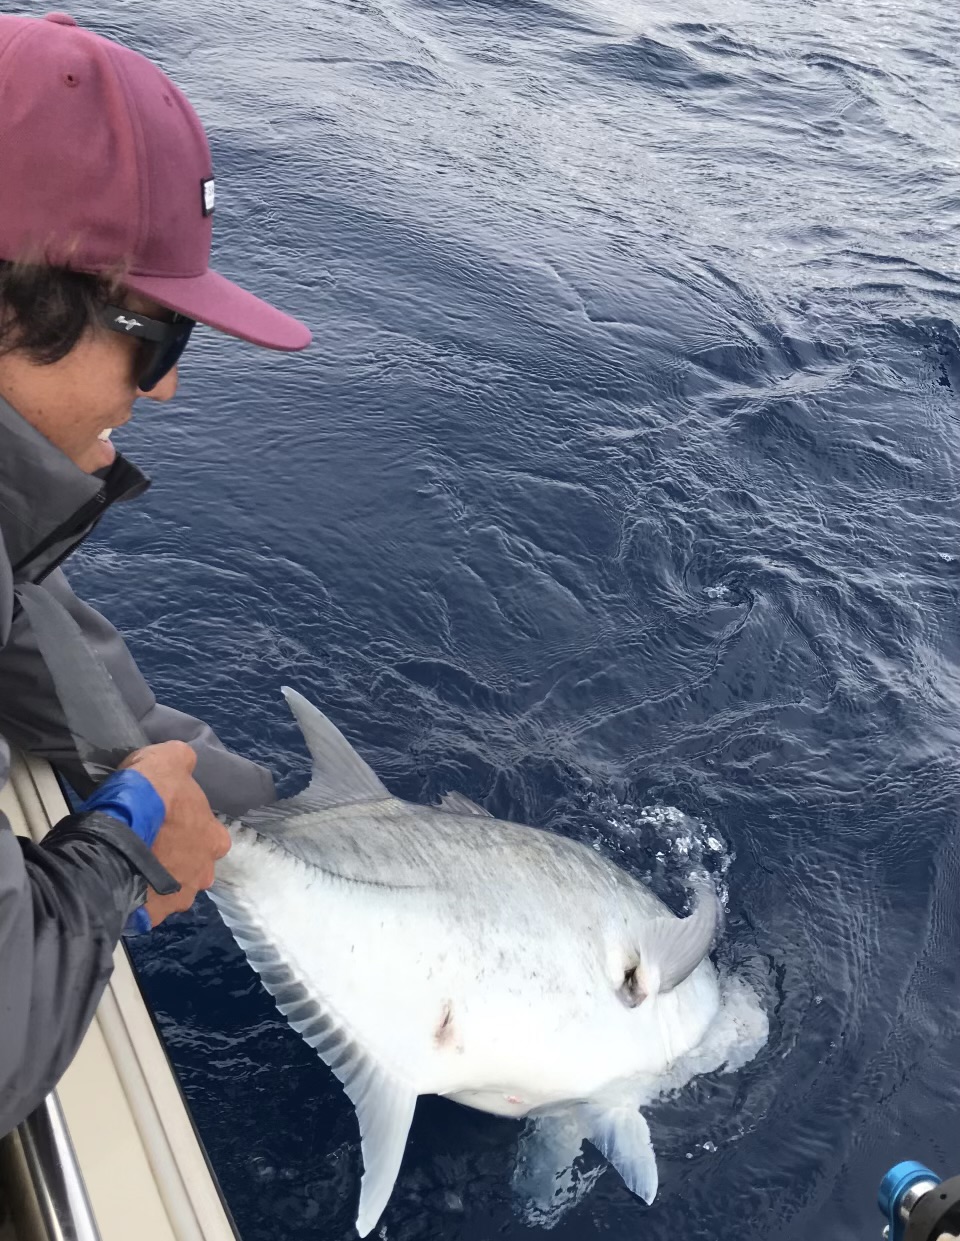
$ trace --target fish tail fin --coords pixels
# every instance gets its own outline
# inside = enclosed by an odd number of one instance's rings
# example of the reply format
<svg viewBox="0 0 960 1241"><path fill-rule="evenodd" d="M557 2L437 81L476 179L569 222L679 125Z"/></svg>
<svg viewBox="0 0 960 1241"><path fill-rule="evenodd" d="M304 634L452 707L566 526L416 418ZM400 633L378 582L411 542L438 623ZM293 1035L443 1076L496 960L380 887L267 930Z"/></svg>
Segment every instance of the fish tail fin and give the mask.
<svg viewBox="0 0 960 1241"><path fill-rule="evenodd" d="M670 991L686 979L708 954L721 924L722 912L719 900L712 887L705 883L698 887L694 910L684 919L668 916L645 921L638 927L636 944L639 960L636 971L640 992L644 997Z"/></svg>

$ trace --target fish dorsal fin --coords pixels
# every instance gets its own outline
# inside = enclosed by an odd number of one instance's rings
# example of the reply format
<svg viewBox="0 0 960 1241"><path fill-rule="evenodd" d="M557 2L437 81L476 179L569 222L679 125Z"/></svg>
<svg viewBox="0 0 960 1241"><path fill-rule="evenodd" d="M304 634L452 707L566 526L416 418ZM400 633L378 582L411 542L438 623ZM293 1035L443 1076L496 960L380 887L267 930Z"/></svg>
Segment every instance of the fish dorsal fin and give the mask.
<svg viewBox="0 0 960 1241"><path fill-rule="evenodd" d="M346 1026L314 997L307 982L300 980L281 955L238 891L229 884L216 883L210 893L232 935L289 1023L314 1050L340 1080L357 1113L364 1166L356 1225L361 1238L371 1232L385 1209L399 1171L417 1099L417 1091L352 1035Z"/></svg>
<svg viewBox="0 0 960 1241"><path fill-rule="evenodd" d="M658 1188L658 1171L647 1122L640 1112L630 1107L604 1108L598 1105L584 1104L579 1107L586 1139L617 1169L628 1189L649 1204L653 1202Z"/></svg>
<svg viewBox="0 0 960 1241"><path fill-rule="evenodd" d="M648 919L640 923L637 932L637 947L639 958L637 977L642 997L670 991L690 975L709 952L721 921L722 912L718 898L712 888L703 883L698 889L695 908L688 917L681 919L671 916Z"/></svg>
<svg viewBox="0 0 960 1241"><path fill-rule="evenodd" d="M478 805L459 792L449 792L440 799L440 809L448 813L460 815L471 815L481 817L494 817L486 809Z"/></svg>
<svg viewBox="0 0 960 1241"><path fill-rule="evenodd" d="M299 724L313 760L313 775L308 788L291 800L303 811L327 809L341 805L387 799L391 795L373 771L336 727L304 697L289 687L281 687L285 698Z"/></svg>

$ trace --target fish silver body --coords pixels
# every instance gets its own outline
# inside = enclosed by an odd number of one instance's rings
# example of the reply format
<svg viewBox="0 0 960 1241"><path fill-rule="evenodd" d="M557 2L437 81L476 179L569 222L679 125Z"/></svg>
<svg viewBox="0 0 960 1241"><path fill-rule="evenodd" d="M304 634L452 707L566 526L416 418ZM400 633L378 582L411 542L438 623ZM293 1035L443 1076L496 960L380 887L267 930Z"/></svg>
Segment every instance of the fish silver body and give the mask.
<svg viewBox="0 0 960 1241"><path fill-rule="evenodd" d="M285 690L316 761L312 785L296 798L256 812L233 829L233 850L219 865L212 895L238 942L291 1023L335 1071L358 1111L364 1168L357 1228L363 1236L377 1223L396 1179L417 1095L434 1093L501 1116L578 1117L579 1131L613 1162L630 1188L649 1201L657 1190L656 1164L640 1105L656 1098L666 1084L680 1085L688 1058L694 1072L746 1057L723 1042L752 1043L751 1055L766 1036L766 1020L757 1004L746 1031L735 1023L706 1057L697 1053L723 1024L724 993L708 953L720 913L714 895L702 893L695 915L679 920L643 885L595 851L550 832L493 819L457 794L436 809L395 799L324 716L298 695Z"/></svg>

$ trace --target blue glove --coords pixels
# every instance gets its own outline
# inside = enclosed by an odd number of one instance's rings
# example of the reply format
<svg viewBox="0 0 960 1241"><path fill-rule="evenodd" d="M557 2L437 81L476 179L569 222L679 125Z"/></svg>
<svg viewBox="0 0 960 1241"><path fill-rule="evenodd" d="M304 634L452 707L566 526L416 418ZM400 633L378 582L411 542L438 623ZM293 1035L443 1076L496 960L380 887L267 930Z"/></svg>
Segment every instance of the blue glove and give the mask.
<svg viewBox="0 0 960 1241"><path fill-rule="evenodd" d="M148 779L135 770L123 770L114 774L101 784L95 791L78 809L79 814L96 810L119 820L127 825L150 848L166 816L166 809L163 801ZM146 910L142 905L129 916L124 930L124 934L142 934L151 931L151 923Z"/></svg>
<svg viewBox="0 0 960 1241"><path fill-rule="evenodd" d="M129 916L123 930L123 934L128 937L146 934L152 930L151 920L145 906L140 906Z"/></svg>

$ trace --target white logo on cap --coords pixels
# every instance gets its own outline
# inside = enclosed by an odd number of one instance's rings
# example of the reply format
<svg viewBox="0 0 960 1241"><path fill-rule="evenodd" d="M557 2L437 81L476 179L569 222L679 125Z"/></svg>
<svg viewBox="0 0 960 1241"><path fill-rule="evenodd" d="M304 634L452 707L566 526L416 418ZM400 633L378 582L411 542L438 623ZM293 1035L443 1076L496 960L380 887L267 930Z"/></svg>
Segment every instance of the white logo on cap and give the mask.
<svg viewBox="0 0 960 1241"><path fill-rule="evenodd" d="M215 180L211 178L202 181L203 206L203 212L204 216L208 216L213 213L215 205Z"/></svg>

